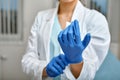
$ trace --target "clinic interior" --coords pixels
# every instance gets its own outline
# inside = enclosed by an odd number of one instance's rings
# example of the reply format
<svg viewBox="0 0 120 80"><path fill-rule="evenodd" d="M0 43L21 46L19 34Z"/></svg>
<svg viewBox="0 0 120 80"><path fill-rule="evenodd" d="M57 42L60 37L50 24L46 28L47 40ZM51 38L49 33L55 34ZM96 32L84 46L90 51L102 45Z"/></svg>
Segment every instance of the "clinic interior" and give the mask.
<svg viewBox="0 0 120 80"><path fill-rule="evenodd" d="M26 45L27 45L28 37L31 27L38 12L44 10L56 7L57 3L58 0L18 0L0 0L0 80L31 80L31 76L24 73L21 66L21 61L22 57L25 53ZM91 9L94 9L102 13L107 19L109 24L109 28L111 36L111 42L109 50L110 54L115 58L109 59L109 61L112 61L115 63L114 66L120 66L120 0L85 0L85 6ZM115 59L116 61L113 61L113 60ZM120 78L118 79L120 80ZM119 68L120 70L120 67Z"/></svg>

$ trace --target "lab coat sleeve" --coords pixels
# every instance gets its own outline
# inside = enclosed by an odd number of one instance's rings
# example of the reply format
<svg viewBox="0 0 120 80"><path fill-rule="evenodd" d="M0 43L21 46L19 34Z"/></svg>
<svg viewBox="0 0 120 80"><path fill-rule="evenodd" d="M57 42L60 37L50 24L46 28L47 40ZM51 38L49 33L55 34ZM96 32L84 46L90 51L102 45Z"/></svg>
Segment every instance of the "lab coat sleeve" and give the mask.
<svg viewBox="0 0 120 80"><path fill-rule="evenodd" d="M26 72L28 74L32 74L33 75L37 78L41 80L42 80L42 72L47 63L46 60L39 60L38 50L37 49L37 43L38 45L37 41L38 43L37 39L38 35L37 34L38 26L40 26L40 23L39 16L37 16L33 25L31 29L30 35L28 40L28 44L27 48L26 53L23 57L21 63L22 61L22 65L24 72Z"/></svg>
<svg viewBox="0 0 120 80"><path fill-rule="evenodd" d="M72 74L68 66L65 72L68 79L73 80L93 80L95 76L96 72L99 68L104 60L107 54L109 48L110 40L110 35L108 27L108 24L106 19L103 15L96 11L93 11L92 14L88 15L90 16L86 18L90 18L89 19L87 23L87 33L90 33L91 35L91 40L87 48L84 50L83 55L83 63L84 61L83 67L81 73L77 79L75 79L75 78Z"/></svg>

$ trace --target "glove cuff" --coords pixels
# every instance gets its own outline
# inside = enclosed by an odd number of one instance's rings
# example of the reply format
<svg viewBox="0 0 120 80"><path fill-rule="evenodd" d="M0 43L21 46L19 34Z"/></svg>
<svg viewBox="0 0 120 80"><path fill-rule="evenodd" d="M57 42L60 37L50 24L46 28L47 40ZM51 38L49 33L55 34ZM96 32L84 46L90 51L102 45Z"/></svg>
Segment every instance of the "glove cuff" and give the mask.
<svg viewBox="0 0 120 80"><path fill-rule="evenodd" d="M79 56L75 58L71 59L68 58L70 57L65 56L65 58L69 65L70 64L76 64L82 62L83 60L82 56Z"/></svg>

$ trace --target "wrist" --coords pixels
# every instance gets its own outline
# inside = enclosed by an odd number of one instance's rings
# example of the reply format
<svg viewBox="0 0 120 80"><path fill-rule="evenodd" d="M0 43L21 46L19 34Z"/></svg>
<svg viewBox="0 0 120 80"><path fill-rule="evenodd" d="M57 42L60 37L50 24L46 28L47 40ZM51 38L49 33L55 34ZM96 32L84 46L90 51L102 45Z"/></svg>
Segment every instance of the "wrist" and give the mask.
<svg viewBox="0 0 120 80"><path fill-rule="evenodd" d="M46 70L46 66L43 70L42 75L43 77L47 77L48 76Z"/></svg>
<svg viewBox="0 0 120 80"><path fill-rule="evenodd" d="M75 78L78 78L81 73L83 66L84 62L82 60L82 62L75 64L70 64L70 69Z"/></svg>
<svg viewBox="0 0 120 80"><path fill-rule="evenodd" d="M69 58L71 57L65 55L65 58L69 65L70 64L78 64L82 62L83 60L82 56L83 55L72 58Z"/></svg>

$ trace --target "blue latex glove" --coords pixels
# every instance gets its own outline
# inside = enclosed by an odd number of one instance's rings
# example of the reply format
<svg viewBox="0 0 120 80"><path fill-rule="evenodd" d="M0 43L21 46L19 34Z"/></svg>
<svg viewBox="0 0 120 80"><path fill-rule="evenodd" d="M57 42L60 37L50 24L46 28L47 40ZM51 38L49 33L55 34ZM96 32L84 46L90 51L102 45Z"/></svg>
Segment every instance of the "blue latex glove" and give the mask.
<svg viewBox="0 0 120 80"><path fill-rule="evenodd" d="M82 55L82 53L89 43L91 38L90 34L88 33L85 37L83 41L81 41L80 32L79 26L79 22L76 20L70 24L67 28L59 33L58 38L59 43L66 57L66 59L68 62L69 63L79 63L83 60Z"/></svg>
<svg viewBox="0 0 120 80"><path fill-rule="evenodd" d="M65 58L65 55L61 54L58 56L53 58L46 67L46 71L48 76L51 77L55 77L63 73L63 71L68 64Z"/></svg>

